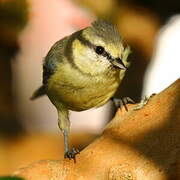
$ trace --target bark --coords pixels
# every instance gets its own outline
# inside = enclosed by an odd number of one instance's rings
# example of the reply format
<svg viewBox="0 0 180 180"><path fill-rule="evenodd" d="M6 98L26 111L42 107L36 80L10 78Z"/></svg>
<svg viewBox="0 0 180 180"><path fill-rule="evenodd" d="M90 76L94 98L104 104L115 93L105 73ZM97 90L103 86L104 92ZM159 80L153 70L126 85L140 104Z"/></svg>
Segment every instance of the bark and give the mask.
<svg viewBox="0 0 180 180"><path fill-rule="evenodd" d="M101 136L84 149L76 158L76 163L72 160L65 159L63 160L46 160L37 162L15 172L15 175L21 176L28 180L77 180L91 180L89 179L98 180L137 180L164 180L171 179L173 180L180 179L180 135L179 131L180 127L180 79L179 79L169 87L160 93L152 97L142 109L138 110L134 110L134 107L138 105L128 105L129 112L127 112L122 108L118 110L115 116L105 129Z"/></svg>

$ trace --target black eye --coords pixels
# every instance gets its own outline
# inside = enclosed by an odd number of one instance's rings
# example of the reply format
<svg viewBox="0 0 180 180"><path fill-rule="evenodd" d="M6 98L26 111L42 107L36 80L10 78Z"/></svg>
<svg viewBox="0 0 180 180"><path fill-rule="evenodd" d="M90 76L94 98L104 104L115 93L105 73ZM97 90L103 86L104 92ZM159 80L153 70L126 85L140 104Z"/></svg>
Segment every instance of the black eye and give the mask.
<svg viewBox="0 0 180 180"><path fill-rule="evenodd" d="M103 54L104 50L105 49L101 46L97 46L95 50L96 53L100 55Z"/></svg>

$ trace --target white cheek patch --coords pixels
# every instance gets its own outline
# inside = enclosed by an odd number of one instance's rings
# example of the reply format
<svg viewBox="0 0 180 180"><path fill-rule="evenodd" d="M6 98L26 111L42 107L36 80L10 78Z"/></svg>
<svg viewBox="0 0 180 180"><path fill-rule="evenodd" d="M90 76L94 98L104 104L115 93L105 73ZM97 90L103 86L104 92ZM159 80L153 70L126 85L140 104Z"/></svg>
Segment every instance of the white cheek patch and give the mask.
<svg viewBox="0 0 180 180"><path fill-rule="evenodd" d="M91 75L99 74L105 71L110 66L110 62L104 57L100 55L97 54L94 50L95 49L90 48L86 47L88 48L83 48L81 52L77 53L74 53L75 60L74 58L74 60L76 65L77 65L80 70L86 73L93 74Z"/></svg>

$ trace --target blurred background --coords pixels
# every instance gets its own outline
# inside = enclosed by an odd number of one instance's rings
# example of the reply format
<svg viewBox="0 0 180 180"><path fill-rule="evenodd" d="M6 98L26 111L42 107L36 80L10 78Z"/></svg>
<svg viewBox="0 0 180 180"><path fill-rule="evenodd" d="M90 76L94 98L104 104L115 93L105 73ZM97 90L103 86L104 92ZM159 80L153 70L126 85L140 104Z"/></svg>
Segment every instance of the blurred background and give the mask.
<svg viewBox="0 0 180 180"><path fill-rule="evenodd" d="M149 1L143 0L99 0L97 1L87 0L0 0L0 176L9 174L19 168L41 159L63 159L63 142L62 135L58 128L56 110L47 97L40 98L35 101L29 100L34 90L41 85L42 77L42 61L50 48L56 41L71 33L87 26L94 20L98 18L102 18L110 21L117 26L121 35L127 43L131 46L132 52L129 58L131 65L116 95L119 98L127 96L139 102L142 97L151 95L153 93L158 93L180 77L180 55L179 51L180 33L180 0L174 0L159 1L153 0ZM111 101L103 107L82 112L71 112L71 121L72 125L71 142L75 146L81 149L87 145L102 132L106 124L113 116L114 111Z"/></svg>

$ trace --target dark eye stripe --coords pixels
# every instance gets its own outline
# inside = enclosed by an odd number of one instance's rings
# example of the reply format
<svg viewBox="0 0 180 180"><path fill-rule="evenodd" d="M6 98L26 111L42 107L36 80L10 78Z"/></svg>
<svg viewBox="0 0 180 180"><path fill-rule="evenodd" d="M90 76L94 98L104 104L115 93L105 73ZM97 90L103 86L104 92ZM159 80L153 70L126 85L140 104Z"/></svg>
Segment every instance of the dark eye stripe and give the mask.
<svg viewBox="0 0 180 180"><path fill-rule="evenodd" d="M113 59L111 55L107 52L105 51L106 52L102 55L105 57L109 60L112 60Z"/></svg>
<svg viewBox="0 0 180 180"><path fill-rule="evenodd" d="M82 35L82 31L80 35L79 33L79 37L78 35L76 38L85 45L91 47L89 48L93 48L96 46L94 45L88 40L84 37Z"/></svg>
<svg viewBox="0 0 180 180"><path fill-rule="evenodd" d="M82 32L81 30L81 32L76 38L85 45L91 47L89 48L93 48L96 52L96 48L99 47L93 44L88 40L84 37L83 38ZM109 53L104 49L104 50L102 54L99 54L107 58L110 62L114 60L112 59L116 59L114 58L109 54L111 53ZM103 46L102 48L104 48Z"/></svg>

